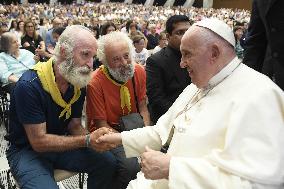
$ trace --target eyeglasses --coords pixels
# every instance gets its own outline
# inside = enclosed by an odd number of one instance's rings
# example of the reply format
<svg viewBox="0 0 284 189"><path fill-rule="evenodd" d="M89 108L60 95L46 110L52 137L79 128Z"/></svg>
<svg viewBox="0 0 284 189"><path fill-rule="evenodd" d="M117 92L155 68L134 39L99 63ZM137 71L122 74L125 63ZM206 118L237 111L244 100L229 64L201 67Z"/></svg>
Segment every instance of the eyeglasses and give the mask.
<svg viewBox="0 0 284 189"><path fill-rule="evenodd" d="M25 27L29 28L33 28L35 26L31 25L28 25Z"/></svg>

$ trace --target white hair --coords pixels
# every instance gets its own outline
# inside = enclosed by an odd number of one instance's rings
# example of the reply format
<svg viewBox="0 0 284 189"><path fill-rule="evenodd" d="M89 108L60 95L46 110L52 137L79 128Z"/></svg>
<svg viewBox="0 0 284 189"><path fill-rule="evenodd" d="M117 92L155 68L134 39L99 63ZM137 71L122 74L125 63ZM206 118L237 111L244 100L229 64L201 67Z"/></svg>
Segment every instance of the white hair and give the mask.
<svg viewBox="0 0 284 189"><path fill-rule="evenodd" d="M119 31L115 31L103 36L101 36L101 37L98 41L97 57L104 65L108 65L108 63L106 59L105 50L106 46L113 43L123 42L127 43L129 50L129 58L130 56L131 60L134 60L134 54L135 48L134 48L132 40L124 33Z"/></svg>
<svg viewBox="0 0 284 189"><path fill-rule="evenodd" d="M77 36L78 38L78 30L86 30L91 32L89 29L81 25L73 25L66 27L66 28L63 32L58 39L58 41L56 44L54 51L54 56L55 62L57 62L56 60L61 56L60 53L61 46L62 47L65 49L66 53L65 59L70 59L73 55L73 51L77 41L76 40Z"/></svg>
<svg viewBox="0 0 284 189"><path fill-rule="evenodd" d="M78 67L75 63L73 57L73 51L77 43L81 42L80 41L80 36L84 35L79 31L85 30L89 31L91 33L89 29L83 26L79 25L71 25L73 26L68 26L60 36L57 43L55 48L55 52L53 57L57 63L58 58L62 56L60 53L60 49L63 47L65 51L65 56L63 62L60 63L58 67L60 74L69 82L73 85L81 88L86 86L90 80L91 78L91 69L86 66L82 67Z"/></svg>

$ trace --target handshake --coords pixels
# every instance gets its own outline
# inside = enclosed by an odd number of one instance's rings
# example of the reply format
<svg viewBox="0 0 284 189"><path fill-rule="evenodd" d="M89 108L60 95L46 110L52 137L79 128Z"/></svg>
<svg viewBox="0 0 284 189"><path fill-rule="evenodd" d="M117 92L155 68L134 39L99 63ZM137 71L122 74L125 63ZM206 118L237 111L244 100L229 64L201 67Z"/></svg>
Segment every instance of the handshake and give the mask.
<svg viewBox="0 0 284 189"><path fill-rule="evenodd" d="M114 148L122 144L121 134L119 133L115 130L111 128L105 127L101 127L103 128L100 128L87 135L86 136L85 140L86 144L86 146L92 148L97 151L99 152L103 152Z"/></svg>
<svg viewBox="0 0 284 189"><path fill-rule="evenodd" d="M152 150L152 149L147 146L145 146L145 150L141 155L141 164L140 162L141 170L145 177L145 178L154 180L161 179L168 179L169 175L169 168L171 157L169 154L165 154L159 151ZM101 152L109 150L118 146L122 144L122 140L120 132L119 134L116 130L107 127L103 127L98 129L91 133L90 134L90 147L94 148L96 151Z"/></svg>

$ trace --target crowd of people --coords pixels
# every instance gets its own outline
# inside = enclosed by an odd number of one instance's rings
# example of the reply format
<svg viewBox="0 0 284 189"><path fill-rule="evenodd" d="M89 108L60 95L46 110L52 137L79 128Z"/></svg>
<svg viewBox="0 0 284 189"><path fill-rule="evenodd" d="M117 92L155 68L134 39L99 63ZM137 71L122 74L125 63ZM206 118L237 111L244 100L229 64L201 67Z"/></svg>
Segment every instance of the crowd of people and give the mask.
<svg viewBox="0 0 284 189"><path fill-rule="evenodd" d="M155 6L147 7L140 5L136 5L120 3L87 3L83 5L79 4L64 5L33 4L0 5L0 35L5 32L9 31L15 34L19 43L19 48L28 50L34 54L39 60L44 61L49 59L53 55L56 40L63 31L65 27L72 25L82 25L88 27L94 34L97 39L102 36L112 31L122 31L128 34L132 40L135 48L135 60L145 67L148 57L167 45L166 26L165 26L167 18L173 15L184 15L188 17L190 24L194 23L205 18L217 18L224 21L234 30L236 39L236 50L239 58L243 58L243 46L242 42L247 30L247 24L250 18L250 12L246 10L234 9L205 9L200 8L166 7ZM102 64L98 61L94 61L94 68L97 68ZM2 82L6 84L5 78L2 78Z"/></svg>
<svg viewBox="0 0 284 189"><path fill-rule="evenodd" d="M40 188L58 188L53 178L53 169L63 169L75 172L83 172L88 174L87 188L112 189L140 189L234 188L281 189L284 185L284 152L281 148L284 144L284 94L278 79L279 75L272 75L271 79L246 65L261 66L251 61L254 54L250 52L259 34L255 29L258 0L254 0L253 14L246 10L163 7L135 5L119 3L87 3L83 5L72 4L63 6L42 4L20 5L0 5L1 26L0 31L0 74L2 86L8 88L11 97L8 132L6 138L10 144L6 154L12 174L20 187L25 189ZM138 115L145 127L128 131L122 126L121 119L129 115ZM272 55L277 63L279 55L269 41L263 45L267 55ZM86 104L86 126L82 126L81 120L84 103ZM284 3L279 0L271 2L272 7L283 7ZM132 117L128 120L136 122L139 117ZM282 17L277 12L272 16ZM272 29L278 32L278 25ZM268 51L267 44L272 46ZM247 65L242 63L243 58Z"/></svg>

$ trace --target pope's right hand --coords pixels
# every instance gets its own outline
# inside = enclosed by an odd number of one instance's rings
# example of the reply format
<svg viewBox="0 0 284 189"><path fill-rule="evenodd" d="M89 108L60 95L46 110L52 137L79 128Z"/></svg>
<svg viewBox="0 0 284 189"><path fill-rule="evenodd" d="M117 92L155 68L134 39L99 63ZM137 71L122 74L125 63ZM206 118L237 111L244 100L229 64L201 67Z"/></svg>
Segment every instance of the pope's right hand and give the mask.
<svg viewBox="0 0 284 189"><path fill-rule="evenodd" d="M96 130L91 133L90 134L90 147L94 149L99 152L103 152L111 149L115 147L115 146L110 143L103 143L105 142L98 143L97 140L99 138L102 136L103 136L112 132L109 128L103 127L101 128L100 128Z"/></svg>
<svg viewBox="0 0 284 189"><path fill-rule="evenodd" d="M122 144L121 134L119 133L108 133L110 134L106 134L99 137L96 141L98 144L106 144L106 143L115 147L121 144Z"/></svg>

